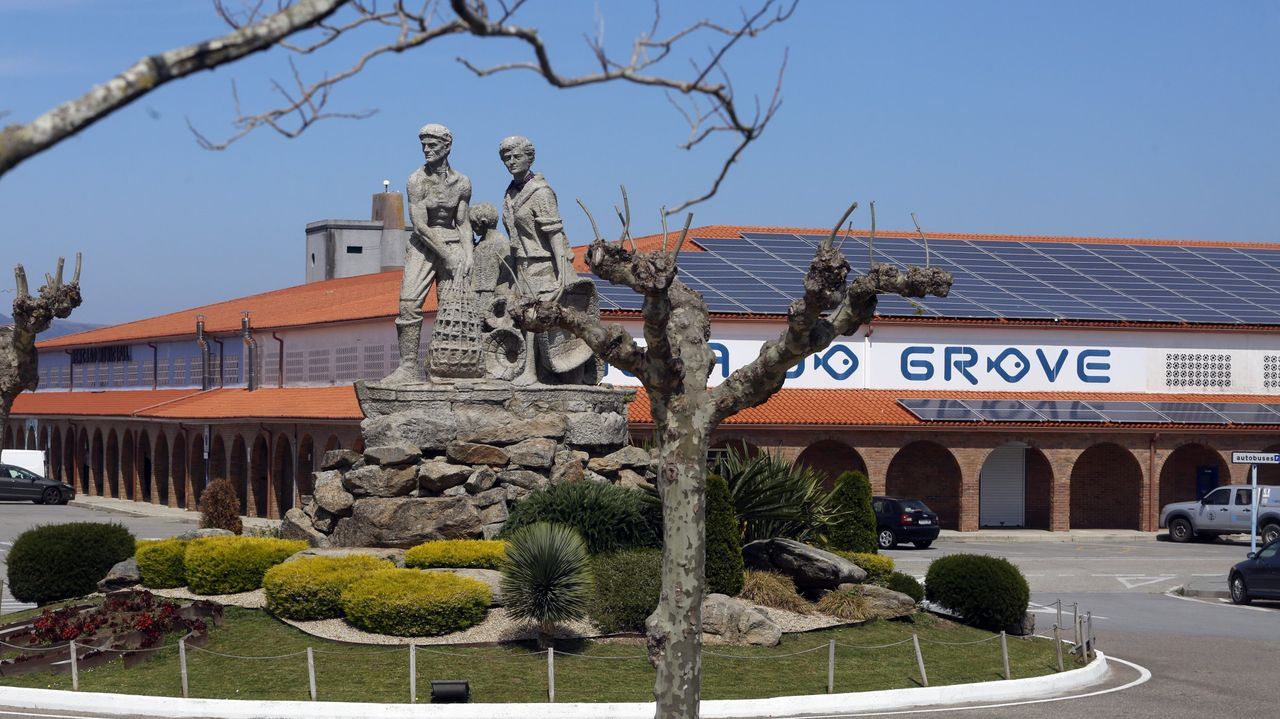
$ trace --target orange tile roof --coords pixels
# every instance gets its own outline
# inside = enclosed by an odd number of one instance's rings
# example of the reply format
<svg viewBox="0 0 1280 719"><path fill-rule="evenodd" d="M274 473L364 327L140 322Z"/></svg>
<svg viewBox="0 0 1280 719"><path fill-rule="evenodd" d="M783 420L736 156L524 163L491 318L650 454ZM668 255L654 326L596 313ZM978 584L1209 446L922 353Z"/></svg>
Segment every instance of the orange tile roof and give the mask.
<svg viewBox="0 0 1280 719"><path fill-rule="evenodd" d="M120 390L65 392L24 392L16 398L12 411L14 415L104 416L130 416L145 408L173 401L196 394L200 390L186 389L171 389L167 390L144 390L140 391Z"/></svg>
<svg viewBox="0 0 1280 719"><path fill-rule="evenodd" d="M203 392L198 390L153 390L88 392L39 392L19 394L12 415L111 416L198 421L240 419L260 420L277 419L358 420L363 417L352 385L328 387L294 387L261 389L251 392L241 388L222 388Z"/></svg>

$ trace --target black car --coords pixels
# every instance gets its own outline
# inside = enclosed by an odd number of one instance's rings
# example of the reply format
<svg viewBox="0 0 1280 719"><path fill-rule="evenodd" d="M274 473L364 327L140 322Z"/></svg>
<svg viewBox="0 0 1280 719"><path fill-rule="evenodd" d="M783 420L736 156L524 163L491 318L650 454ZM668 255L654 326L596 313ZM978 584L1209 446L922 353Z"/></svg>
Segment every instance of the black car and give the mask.
<svg viewBox="0 0 1280 719"><path fill-rule="evenodd" d="M1229 587L1232 601L1237 604L1247 605L1254 599L1280 599L1280 538L1263 546L1258 552L1249 554L1247 559L1235 565L1229 573Z"/></svg>
<svg viewBox="0 0 1280 719"><path fill-rule="evenodd" d="M938 516L921 501L914 499L874 496L872 502L877 524L877 543L880 549L889 549L894 547L900 542L910 542L920 549L928 548L939 534Z"/></svg>
<svg viewBox="0 0 1280 719"><path fill-rule="evenodd" d="M52 504L65 504L75 497L75 491L72 486L53 480L46 479L26 469L12 465L0 464L0 500L28 500L35 503Z"/></svg>

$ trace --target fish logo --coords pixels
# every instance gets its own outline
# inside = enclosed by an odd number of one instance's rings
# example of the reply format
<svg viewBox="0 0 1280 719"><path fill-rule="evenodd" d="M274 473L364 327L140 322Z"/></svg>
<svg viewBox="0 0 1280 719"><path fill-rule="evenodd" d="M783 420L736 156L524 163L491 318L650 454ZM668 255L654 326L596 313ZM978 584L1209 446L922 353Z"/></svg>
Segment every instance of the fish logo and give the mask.
<svg viewBox="0 0 1280 719"><path fill-rule="evenodd" d="M820 358L814 355L814 367L823 369L829 376L838 381L842 381L852 376L859 366L858 358L854 352L844 345L832 345Z"/></svg>
<svg viewBox="0 0 1280 719"><path fill-rule="evenodd" d="M1031 363L1023 353L1015 348L1007 348L993 359L987 358L987 373L994 372L1007 382L1012 383L1019 382L1030 371Z"/></svg>

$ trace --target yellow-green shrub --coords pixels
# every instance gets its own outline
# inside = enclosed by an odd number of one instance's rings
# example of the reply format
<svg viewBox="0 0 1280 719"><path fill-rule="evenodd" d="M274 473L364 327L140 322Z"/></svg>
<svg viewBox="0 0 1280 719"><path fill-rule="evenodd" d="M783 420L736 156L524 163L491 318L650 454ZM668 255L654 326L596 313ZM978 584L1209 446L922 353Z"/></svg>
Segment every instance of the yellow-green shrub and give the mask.
<svg viewBox="0 0 1280 719"><path fill-rule="evenodd" d="M816 605L818 611L824 614L851 621L861 621L867 618L867 601L860 588L849 590L836 590L828 592L821 597Z"/></svg>
<svg viewBox="0 0 1280 719"><path fill-rule="evenodd" d="M852 561L868 573L867 582L882 586L887 583L895 568L894 560L888 556L878 554L836 551L836 554Z"/></svg>
<svg viewBox="0 0 1280 719"><path fill-rule="evenodd" d="M268 610L280 617L298 620L309 620L337 618L342 616L341 594L346 587L376 571L395 567L389 560L366 555L357 554L340 557L308 557L276 565L266 572L263 581Z"/></svg>
<svg viewBox="0 0 1280 719"><path fill-rule="evenodd" d="M169 539L138 542L135 557L143 585L150 588L168 588L186 586L186 581L184 557L189 540L173 538Z"/></svg>
<svg viewBox="0 0 1280 719"><path fill-rule="evenodd" d="M392 569L375 572L349 585L341 594L342 607L348 622L364 631L400 636L433 636L460 631L483 620L491 600L490 588L483 582L445 572L424 572L412 569Z"/></svg>
<svg viewBox="0 0 1280 719"><path fill-rule="evenodd" d="M309 546L306 541L234 536L218 536L190 540L184 559L187 583L193 593L205 595L237 593L261 588L266 570Z"/></svg>
<svg viewBox="0 0 1280 719"><path fill-rule="evenodd" d="M405 554L405 566L411 568L462 568L501 569L506 557L506 542L502 540L438 540L424 543L407 550Z"/></svg>

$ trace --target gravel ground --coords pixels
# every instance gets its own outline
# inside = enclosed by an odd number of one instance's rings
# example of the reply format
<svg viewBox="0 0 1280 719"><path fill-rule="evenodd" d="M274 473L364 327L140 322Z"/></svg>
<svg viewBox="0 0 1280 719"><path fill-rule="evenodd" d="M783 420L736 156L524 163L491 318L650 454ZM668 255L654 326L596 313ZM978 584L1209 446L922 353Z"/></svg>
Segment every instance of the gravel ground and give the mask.
<svg viewBox="0 0 1280 719"><path fill-rule="evenodd" d="M212 601L222 605L258 609L265 608L266 603L264 590L260 589L239 593L219 595L197 595L184 586L180 588L156 589L148 589L155 595L179 599Z"/></svg>

